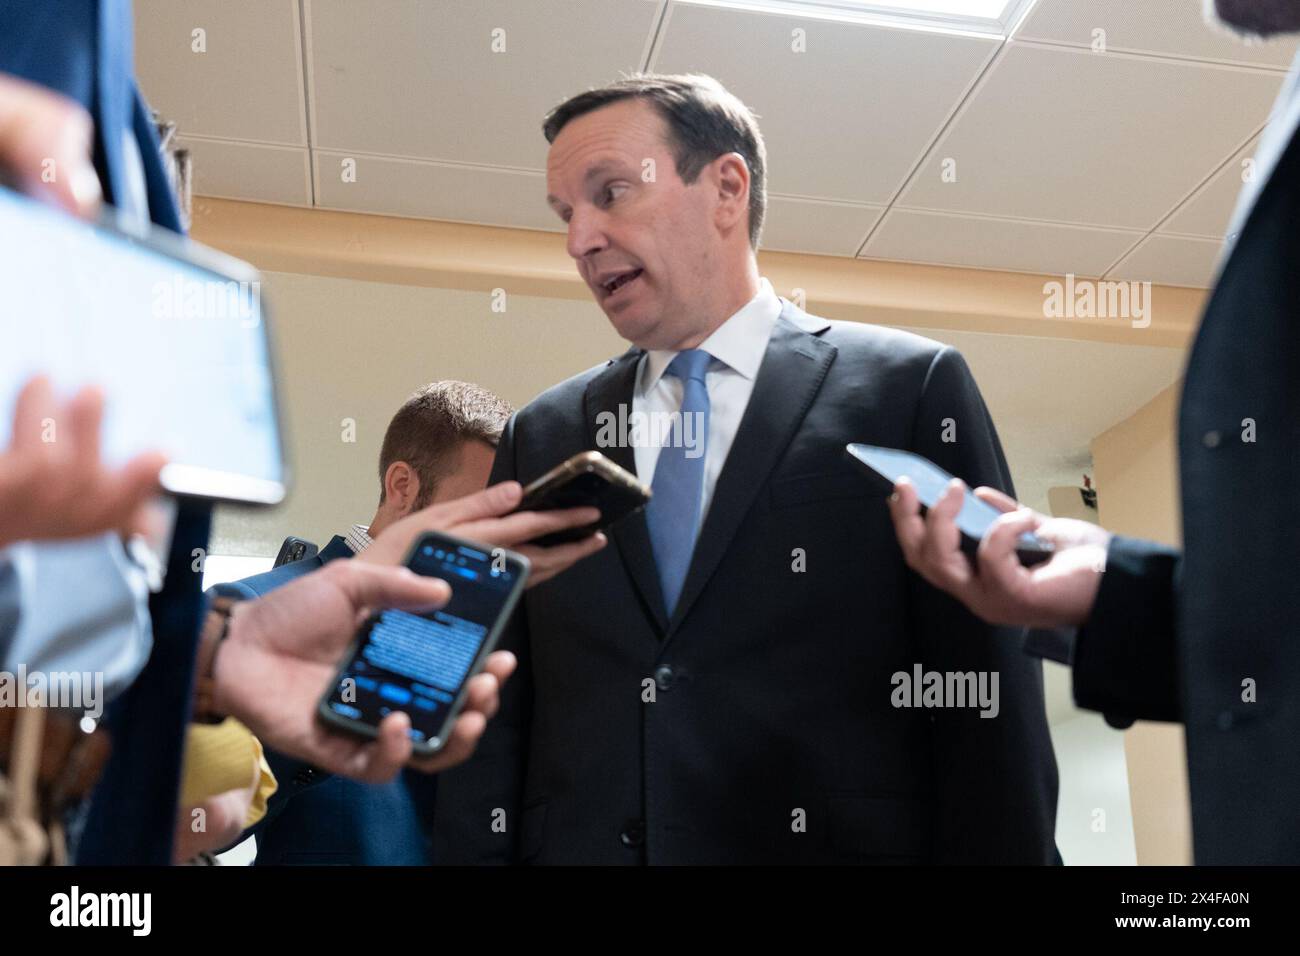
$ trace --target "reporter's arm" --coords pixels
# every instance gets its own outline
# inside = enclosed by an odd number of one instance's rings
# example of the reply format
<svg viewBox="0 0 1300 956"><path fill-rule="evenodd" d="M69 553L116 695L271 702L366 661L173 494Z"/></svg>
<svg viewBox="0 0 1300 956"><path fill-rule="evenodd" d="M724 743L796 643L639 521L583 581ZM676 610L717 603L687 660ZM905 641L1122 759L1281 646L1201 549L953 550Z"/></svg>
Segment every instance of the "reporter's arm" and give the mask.
<svg viewBox="0 0 1300 956"><path fill-rule="evenodd" d="M1111 725L1125 728L1136 719L1181 721L1182 708L1178 688L1176 593L1180 552L1149 542L1115 535L1108 546L1106 565L1092 613L1075 638L1073 665L1073 691L1076 704L1083 708L1103 712Z"/></svg>

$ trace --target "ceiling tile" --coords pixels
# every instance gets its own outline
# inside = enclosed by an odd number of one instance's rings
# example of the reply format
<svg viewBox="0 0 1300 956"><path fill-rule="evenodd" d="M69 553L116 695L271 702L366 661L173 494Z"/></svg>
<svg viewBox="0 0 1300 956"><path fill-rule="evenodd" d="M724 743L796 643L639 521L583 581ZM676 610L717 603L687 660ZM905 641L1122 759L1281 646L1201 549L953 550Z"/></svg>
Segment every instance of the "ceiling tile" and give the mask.
<svg viewBox="0 0 1300 956"><path fill-rule="evenodd" d="M189 150L192 156L193 194L253 201L311 206L310 176L306 149L270 146L178 137L178 142Z"/></svg>
<svg viewBox="0 0 1300 956"><path fill-rule="evenodd" d="M1244 183L1243 177L1252 166L1243 165L1246 160L1252 159L1258 140L1253 140L1247 147L1237 154L1213 177L1160 227L1159 232L1195 235L1216 238L1223 238Z"/></svg>
<svg viewBox="0 0 1300 956"><path fill-rule="evenodd" d="M882 207L844 204L769 195L761 244L763 250L798 252L852 257L863 240L884 211Z"/></svg>
<svg viewBox="0 0 1300 956"><path fill-rule="evenodd" d="M1035 39L1090 47L1094 41L1094 30L1103 30L1107 50L1151 53L1201 59L1285 67L1294 59L1297 43L1294 35L1267 42L1249 42L1230 34L1224 27L1207 23L1203 13L1204 4L1195 0L1053 0L1039 0L1014 35L1019 39Z"/></svg>
<svg viewBox="0 0 1300 956"><path fill-rule="evenodd" d="M768 146L769 188L786 195L887 204L996 48L997 40L829 21L820 19L673 3L669 6L660 48L651 67L662 72L704 71L716 77L758 114ZM793 51L802 29L805 52Z"/></svg>
<svg viewBox="0 0 1300 956"><path fill-rule="evenodd" d="M1135 281L1149 281L1159 284L1208 288L1212 285L1222 243L1216 240L1166 236L1154 234L1132 252L1109 273L1107 278Z"/></svg>
<svg viewBox="0 0 1300 956"><path fill-rule="evenodd" d="M341 210L416 218L423 218L563 232L564 226L545 202L545 182L543 173L357 156L315 150L317 206ZM356 159L356 181L344 182L344 159Z"/></svg>
<svg viewBox="0 0 1300 956"><path fill-rule="evenodd" d="M1278 73L1010 43L900 197L899 206L1120 227L1149 229L1263 124L1282 80Z"/></svg>
<svg viewBox="0 0 1300 956"><path fill-rule="evenodd" d="M546 111L567 97L640 66L660 5L654 0L445 0L369 0L360 11L355 0L308 0L306 11L314 145L327 149L543 170L547 146L539 128ZM505 45L502 52L493 52L494 42Z"/></svg>
<svg viewBox="0 0 1300 956"><path fill-rule="evenodd" d="M1142 238L1142 233L1032 222L927 213L894 209L890 211L863 251L863 257L1035 273L1099 276L1120 256Z"/></svg>
<svg viewBox="0 0 1300 956"><path fill-rule="evenodd" d="M152 107L177 124L178 133L299 146L307 146L298 9L296 0L135 0L136 68L140 88ZM194 51L200 40L205 52Z"/></svg>

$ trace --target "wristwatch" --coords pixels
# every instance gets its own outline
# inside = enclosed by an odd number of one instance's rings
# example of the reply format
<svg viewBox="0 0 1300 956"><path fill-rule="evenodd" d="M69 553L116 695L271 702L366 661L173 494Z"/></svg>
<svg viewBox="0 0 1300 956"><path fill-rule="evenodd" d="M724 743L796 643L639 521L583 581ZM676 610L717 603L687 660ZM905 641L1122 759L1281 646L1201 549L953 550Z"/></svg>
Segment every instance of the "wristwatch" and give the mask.
<svg viewBox="0 0 1300 956"><path fill-rule="evenodd" d="M215 665L217 654L229 631L231 616L238 599L226 596L217 596L211 600L200 634L196 658L196 673L194 703L192 720L197 723L219 724L228 716L219 712L215 706L216 692Z"/></svg>

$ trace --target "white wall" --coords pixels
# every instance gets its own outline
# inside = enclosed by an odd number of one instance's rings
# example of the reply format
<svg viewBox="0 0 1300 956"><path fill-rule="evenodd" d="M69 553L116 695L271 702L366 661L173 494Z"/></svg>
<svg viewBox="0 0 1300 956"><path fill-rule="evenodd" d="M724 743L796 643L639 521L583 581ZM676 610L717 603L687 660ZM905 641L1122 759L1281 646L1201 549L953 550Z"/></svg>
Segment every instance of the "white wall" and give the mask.
<svg viewBox="0 0 1300 956"><path fill-rule="evenodd" d="M268 272L264 288L276 341L294 479L289 502L272 510L219 509L212 549L216 554L274 556L282 539L290 533L323 544L355 522L368 523L379 497L377 462L383 434L393 413L414 389L433 380L452 378L477 382L520 406L551 385L622 352L626 347L594 303L507 295L505 313L493 313L489 294ZM355 442L344 441L344 419L355 420Z"/></svg>

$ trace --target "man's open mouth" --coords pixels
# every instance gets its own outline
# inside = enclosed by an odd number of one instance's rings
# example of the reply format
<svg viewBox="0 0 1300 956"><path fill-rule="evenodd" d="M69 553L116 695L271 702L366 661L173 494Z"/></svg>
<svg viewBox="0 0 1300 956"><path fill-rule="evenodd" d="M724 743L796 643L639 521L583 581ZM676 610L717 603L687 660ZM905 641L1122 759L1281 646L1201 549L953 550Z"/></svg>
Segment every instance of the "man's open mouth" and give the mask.
<svg viewBox="0 0 1300 956"><path fill-rule="evenodd" d="M606 299L618 294L623 289L642 275L643 269L634 269L614 275L601 284Z"/></svg>

